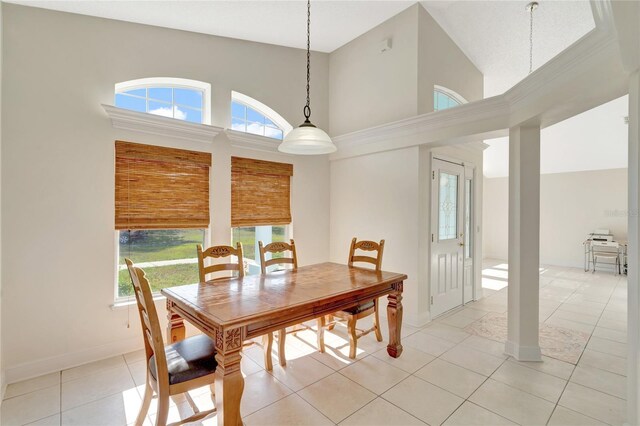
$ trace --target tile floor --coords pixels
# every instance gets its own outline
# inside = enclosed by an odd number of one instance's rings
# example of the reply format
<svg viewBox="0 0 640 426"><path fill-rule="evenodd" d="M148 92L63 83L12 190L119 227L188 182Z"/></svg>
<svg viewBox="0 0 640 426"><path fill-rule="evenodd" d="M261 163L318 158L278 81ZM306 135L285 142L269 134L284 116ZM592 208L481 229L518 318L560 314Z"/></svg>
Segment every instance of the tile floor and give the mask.
<svg viewBox="0 0 640 426"><path fill-rule="evenodd" d="M348 360L348 341L342 326L327 334L327 354L315 352L315 336L310 330L287 336L287 368L276 365L270 374L263 369L261 348L254 346L245 351L242 366L246 381L241 413L247 425L339 424L344 425L546 425L622 425L625 416L626 376L626 278L603 272L593 274L577 269L554 267L541 268L540 322L590 333L590 338L577 365L546 357L542 363L522 363L504 356L502 343L469 334L462 329L490 312L505 312L507 308L507 265L498 261L486 261L483 273L484 298L446 315L421 328L404 325L402 330L404 351L399 359L387 357L384 343L377 343L372 334L360 339L357 361ZM4 425L128 425L134 422L141 400L145 371L144 355L139 351L9 385L2 405L0 423ZM184 396L173 400L170 422L191 413ZM204 409L212 406L207 387L191 393L195 402ZM156 421L153 403L148 418L149 425ZM202 424L215 425L215 416L204 420Z"/></svg>

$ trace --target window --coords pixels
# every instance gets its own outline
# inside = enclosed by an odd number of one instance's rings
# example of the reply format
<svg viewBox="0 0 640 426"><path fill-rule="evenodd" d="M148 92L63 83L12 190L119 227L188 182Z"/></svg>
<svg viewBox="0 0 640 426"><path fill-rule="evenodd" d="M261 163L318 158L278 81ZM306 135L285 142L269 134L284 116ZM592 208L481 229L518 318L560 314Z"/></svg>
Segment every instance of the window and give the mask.
<svg viewBox="0 0 640 426"><path fill-rule="evenodd" d="M457 220L458 208L457 204L458 196L458 176L440 171L440 181L438 204L439 202L439 240L448 240L457 238Z"/></svg>
<svg viewBox="0 0 640 426"><path fill-rule="evenodd" d="M257 245L258 241L262 241L265 245L271 242L286 241L290 238L289 226L291 222L290 201L290 180L293 173L293 166L288 164L236 157L232 157L231 211L232 240L234 245L238 242L242 242L247 265L247 273L252 274L260 273L259 255Z"/></svg>
<svg viewBox="0 0 640 426"><path fill-rule="evenodd" d="M235 246L240 241L243 245L243 252L246 264L246 273L251 275L260 274L260 258L258 250L258 241L263 241L264 245L274 242L281 242L289 240L288 231L288 226L284 225L277 225L273 226L236 227L232 229L232 245ZM283 256L283 253L279 253L278 256Z"/></svg>
<svg viewBox="0 0 640 426"><path fill-rule="evenodd" d="M126 82L117 84L115 92L115 106L121 108L163 116L196 123L210 124L210 84L191 80L163 78L151 78Z"/></svg>
<svg viewBox="0 0 640 426"><path fill-rule="evenodd" d="M279 140L283 139L284 134L291 130L292 126L278 114L270 108L256 100L237 92L232 92L231 115L232 120L231 125L232 130L263 136Z"/></svg>
<svg viewBox="0 0 640 426"><path fill-rule="evenodd" d="M472 246L473 240L471 218L473 206L472 183L472 179L465 179L465 219L464 242L465 258L467 259L471 258L472 254Z"/></svg>
<svg viewBox="0 0 640 426"><path fill-rule="evenodd" d="M199 282L199 276L196 244L205 244L205 229L173 229L169 230L126 230L118 231L119 244L118 263L118 276L117 299L133 297L133 289L124 258L129 258L139 267L144 269L152 287L152 291L157 292L166 287Z"/></svg>
<svg viewBox="0 0 640 426"><path fill-rule="evenodd" d="M281 140L283 139L283 131L275 125L275 123L252 108L241 103L234 101L232 104L232 130L235 130Z"/></svg>
<svg viewBox="0 0 640 426"><path fill-rule="evenodd" d="M124 258L129 258L146 272L154 292L171 285L198 283L198 272L196 244L205 244L205 231L209 226L209 171L211 163L211 154L207 153L117 141L115 145L115 227L118 238L117 250L116 299L131 297L133 291Z"/></svg>
<svg viewBox="0 0 640 426"><path fill-rule="evenodd" d="M434 98L434 111L438 111L447 109L458 106L466 102L466 100L456 93L446 88L439 86L435 86L433 94Z"/></svg>

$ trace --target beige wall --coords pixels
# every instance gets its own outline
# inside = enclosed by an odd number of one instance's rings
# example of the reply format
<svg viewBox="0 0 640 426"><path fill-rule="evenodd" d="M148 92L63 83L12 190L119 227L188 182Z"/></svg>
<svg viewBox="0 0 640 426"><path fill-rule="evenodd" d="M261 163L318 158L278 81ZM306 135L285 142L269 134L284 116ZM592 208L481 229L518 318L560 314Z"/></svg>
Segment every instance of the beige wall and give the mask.
<svg viewBox="0 0 640 426"><path fill-rule="evenodd" d="M334 136L416 115L417 95L416 85L418 69L417 56L418 40L417 13L422 7L416 4L341 47L330 54L330 131ZM392 49L381 53L378 44L387 38L391 39Z"/></svg>
<svg viewBox="0 0 640 426"><path fill-rule="evenodd" d="M627 240L627 169L612 169L608 170L564 173L541 175L541 194L540 259L542 264L581 267L584 261L582 243L588 233L600 228L609 228L617 240ZM508 247L508 178L484 178L484 258L507 259Z"/></svg>
<svg viewBox="0 0 640 426"><path fill-rule="evenodd" d="M306 76L299 70L305 59L305 51L14 5L3 3L5 23L2 152L2 250L4 254L2 276L4 303L2 314L3 360L9 382L135 349L142 344L135 310L111 309L114 297L115 267L114 198L114 139L119 139L212 152L213 164L211 175L212 242L225 244L230 238L230 155L236 155L294 163L292 198L293 227L301 263L325 262L329 256L329 165L326 157L303 158L230 147L229 141L221 134L211 144L165 138L114 129L100 104L113 104L114 83L132 79L162 76L188 78L212 83L213 124L228 127L231 90L236 90L269 105L295 126L301 121ZM313 122L325 129L328 125L328 54L313 53Z"/></svg>
<svg viewBox="0 0 640 426"><path fill-rule="evenodd" d="M419 42L418 61L419 72L418 77L418 114L433 112L433 93L434 85L443 86L454 91L463 97L469 102L483 99L483 75L458 47L427 11L423 7L419 7L419 15L418 38Z"/></svg>
<svg viewBox="0 0 640 426"><path fill-rule="evenodd" d="M416 4L345 45L330 54L330 119L332 135L339 135L433 111L433 85L444 86L460 94L469 102L483 98L483 75L472 63L424 8L420 4ZM392 49L381 53L378 44L387 38L391 39Z"/></svg>
<svg viewBox="0 0 640 426"><path fill-rule="evenodd" d="M3 62L2 44L3 36L3 6L0 2L0 224L2 221L2 173L1 162L2 142L2 110L1 106L2 92L2 84L3 74L2 70ZM4 339L4 335L1 331L2 327L2 265L2 245L0 244L0 401L4 395L6 387L3 352L4 348L2 343ZM2 241L2 227L0 226L0 242Z"/></svg>
<svg viewBox="0 0 640 426"><path fill-rule="evenodd" d="M433 84L444 85L470 100L482 99L484 78L420 4L416 4L330 54L330 118L332 135L338 135L433 111ZM355 236L366 239L386 238L384 268L407 273L409 278L404 288L405 321L416 326L429 321L430 190L431 148L422 146L333 161L331 165L331 258L335 261L346 259L349 239ZM450 147L436 149L438 153L454 155L460 160L475 162L481 177L482 163L482 150ZM378 50L379 43L386 38L392 38L392 49L383 53ZM481 182L476 188L482 194Z"/></svg>
<svg viewBox="0 0 640 426"><path fill-rule="evenodd" d="M348 256L349 244L353 237L376 241L385 238L385 247L383 265L384 269L407 274L409 278L405 283L403 300L405 320L412 325L417 323L419 298L418 294L420 282L418 276L419 178L419 147L403 149L331 162L331 184L330 188L331 220L331 261L344 263Z"/></svg>

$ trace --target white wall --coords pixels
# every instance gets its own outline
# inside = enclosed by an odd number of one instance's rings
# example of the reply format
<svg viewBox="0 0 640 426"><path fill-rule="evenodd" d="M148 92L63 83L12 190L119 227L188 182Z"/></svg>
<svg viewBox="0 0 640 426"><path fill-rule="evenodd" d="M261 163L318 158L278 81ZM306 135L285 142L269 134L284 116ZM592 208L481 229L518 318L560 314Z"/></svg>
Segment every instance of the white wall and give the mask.
<svg viewBox="0 0 640 426"><path fill-rule="evenodd" d="M617 240L627 240L627 169L604 170L549 174L541 174L540 203L541 207L540 242L540 260L542 264L576 267L583 266L584 260L582 243L588 234L596 229L604 228L609 229ZM484 178L484 258L507 259L508 247L508 178Z"/></svg>
<svg viewBox="0 0 640 426"><path fill-rule="evenodd" d="M444 85L471 100L481 99L483 91L483 76L421 6L416 4L353 41L330 54L330 113L332 134L338 135L433 111L433 84ZM422 146L338 160L331 162L331 234L330 251L332 261L347 259L349 240L355 236L362 239L386 239L384 269L406 273L409 277L404 288L405 322L419 326L429 321L430 177L430 147ZM456 154L464 161L474 161L482 172L482 152L458 148L440 148L438 152ZM377 50L378 44L386 38L392 38L392 49L382 54Z"/></svg>
<svg viewBox="0 0 640 426"><path fill-rule="evenodd" d="M0 224L2 221L2 207L2 171L1 167L2 137L2 101L2 84L3 74L2 70L3 62L2 44L3 36L3 5L0 1ZM2 325L2 277L2 248L0 243L0 400L3 398L6 387L3 353L4 347L2 343L4 339L4 335L1 333ZM2 231L0 226L0 242L2 241Z"/></svg>
<svg viewBox="0 0 640 426"><path fill-rule="evenodd" d="M329 258L329 165L326 158L303 158L231 147L223 134L211 144L170 139L114 129L100 104L113 102L114 83L132 79L162 76L186 78L210 82L213 94L213 124L229 127L231 90L237 90L267 104L296 126L302 119L301 109L305 98L304 51L173 30L4 4L4 73L2 147L2 275L4 307L2 314L3 362L10 382L142 347L135 310L130 311L131 328L127 328L127 309L112 310L115 280L114 181L114 139L212 152L213 164L211 173L212 241L216 244L230 241L230 155L235 155L294 163L292 198L293 228L301 264L325 261ZM313 122L325 129L328 125L328 54L313 53L312 68Z"/></svg>
<svg viewBox="0 0 640 426"><path fill-rule="evenodd" d="M405 149L336 161L331 163L330 203L331 207L331 261L343 263L347 261L350 242L353 237L375 241L385 239L383 269L407 274L408 278L404 286L404 320L409 324L418 324L418 288L420 284L418 271L419 185L419 147Z"/></svg>
<svg viewBox="0 0 640 426"><path fill-rule="evenodd" d="M418 43L418 10L422 7L417 4L412 6L338 49L330 54L330 122L332 135L340 135L354 131L416 115L418 93L416 87L418 75L417 53ZM386 39L391 39L392 49L383 53L379 52L379 43Z"/></svg>
<svg viewBox="0 0 640 426"><path fill-rule="evenodd" d="M419 40L418 63L419 68L418 79L418 114L433 112L433 93L434 85L444 86L456 92L470 102L483 99L484 76L458 47L427 11L423 7L419 7L419 21L418 34Z"/></svg>

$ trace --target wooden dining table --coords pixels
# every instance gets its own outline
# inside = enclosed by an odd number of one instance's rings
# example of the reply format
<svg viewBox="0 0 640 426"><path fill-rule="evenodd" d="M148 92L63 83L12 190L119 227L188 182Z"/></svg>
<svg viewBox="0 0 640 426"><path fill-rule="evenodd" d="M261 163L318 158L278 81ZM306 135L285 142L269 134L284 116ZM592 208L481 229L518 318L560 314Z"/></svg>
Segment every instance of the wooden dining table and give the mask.
<svg viewBox="0 0 640 426"><path fill-rule="evenodd" d="M363 303L382 296L388 296L387 312L389 331L388 354L396 359L402 352L401 338L403 281L408 278L404 274L366 269L329 262L300 267L295 270L225 279L162 289L162 294L166 296L169 322L167 332L170 343L185 338L185 319L215 341L217 361L215 391L218 425L233 426L241 425L240 405L244 386L244 380L240 369L241 351L244 341Z"/></svg>

